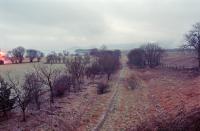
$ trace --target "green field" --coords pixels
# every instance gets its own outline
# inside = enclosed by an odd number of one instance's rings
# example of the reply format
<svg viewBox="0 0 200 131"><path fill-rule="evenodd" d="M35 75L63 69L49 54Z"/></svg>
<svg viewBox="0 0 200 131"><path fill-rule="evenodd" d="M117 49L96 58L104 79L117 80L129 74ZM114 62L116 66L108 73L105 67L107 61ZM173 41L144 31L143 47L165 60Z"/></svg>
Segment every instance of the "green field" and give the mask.
<svg viewBox="0 0 200 131"><path fill-rule="evenodd" d="M8 78L7 76L9 72L10 76L11 76L18 79L23 79L25 74L25 73L33 71L33 69L34 65L43 64L41 65L49 66L48 64L38 63L24 63L20 64L12 64L4 65L0 65L0 75L6 79ZM65 65L63 64L56 64L52 65L56 67L54 68L63 69L65 68Z"/></svg>

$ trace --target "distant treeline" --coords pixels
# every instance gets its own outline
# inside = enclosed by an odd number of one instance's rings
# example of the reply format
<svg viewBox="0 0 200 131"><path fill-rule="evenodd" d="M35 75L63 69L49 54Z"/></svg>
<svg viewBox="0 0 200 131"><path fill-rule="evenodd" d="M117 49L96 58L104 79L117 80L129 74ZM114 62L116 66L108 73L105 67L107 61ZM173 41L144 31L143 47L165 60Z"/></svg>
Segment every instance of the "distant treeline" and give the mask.
<svg viewBox="0 0 200 131"><path fill-rule="evenodd" d="M22 63L25 57L29 59L30 62L33 62L34 59L37 59L38 62L40 62L41 58L44 57L44 53L38 50L32 49L25 49L24 47L18 46L20 47L17 47L13 49L10 51L8 51L5 57L5 58L9 60L13 63Z"/></svg>

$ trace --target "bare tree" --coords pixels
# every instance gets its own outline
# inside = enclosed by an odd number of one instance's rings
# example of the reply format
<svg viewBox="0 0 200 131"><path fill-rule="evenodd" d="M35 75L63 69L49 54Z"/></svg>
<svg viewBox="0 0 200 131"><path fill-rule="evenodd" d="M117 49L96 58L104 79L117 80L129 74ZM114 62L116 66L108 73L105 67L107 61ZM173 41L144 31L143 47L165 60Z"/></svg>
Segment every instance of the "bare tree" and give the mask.
<svg viewBox="0 0 200 131"><path fill-rule="evenodd" d="M23 119L21 120L25 122L26 120L26 110L31 101L32 97L32 90L28 88L25 88L25 86L20 84L20 82L15 79L15 80L11 78L9 74L8 73L9 82L9 86L14 89L16 97L17 102L22 112Z"/></svg>
<svg viewBox="0 0 200 131"><path fill-rule="evenodd" d="M12 50L13 56L17 59L19 63L23 63L22 62L24 58L25 48L20 46L20 47L15 48Z"/></svg>
<svg viewBox="0 0 200 131"><path fill-rule="evenodd" d="M159 65L160 63L161 58L164 50L156 44L150 43L146 45L144 45L140 48L144 51L145 58L146 60L146 64L150 66L148 67L154 67Z"/></svg>
<svg viewBox="0 0 200 131"><path fill-rule="evenodd" d="M71 78L70 76L66 74L63 74L59 76L55 81L53 86L54 90L54 95L58 97L62 96L62 94L63 96L66 90L68 94L69 92L70 94L71 88L72 83Z"/></svg>
<svg viewBox="0 0 200 131"><path fill-rule="evenodd" d="M15 105L15 100L17 100L13 97L12 99L11 94L12 90L11 86L10 88L7 82L5 82L5 81L0 75L0 112L4 113L3 114L3 116L7 116L7 111L10 111L13 107L14 103Z"/></svg>
<svg viewBox="0 0 200 131"><path fill-rule="evenodd" d="M36 58L37 56L37 61L40 62L40 60L44 57L44 53L40 51L37 51L37 55Z"/></svg>
<svg viewBox="0 0 200 131"><path fill-rule="evenodd" d="M139 48L138 49L134 49L129 52L128 55L128 64L131 65L135 65L142 68L143 67L145 67L145 55L144 50L143 50Z"/></svg>
<svg viewBox="0 0 200 131"><path fill-rule="evenodd" d="M17 61L17 60L15 56L14 56L12 51L8 51L6 55L6 59L10 60L13 64L18 62Z"/></svg>
<svg viewBox="0 0 200 131"><path fill-rule="evenodd" d="M50 89L50 102L53 103L54 103L53 87L53 85L55 81L60 74L60 70L59 70L55 68L54 68L52 64L44 66L38 64L37 66L35 65L34 64L34 69L36 73L39 80Z"/></svg>
<svg viewBox="0 0 200 131"><path fill-rule="evenodd" d="M120 64L119 57L116 55L115 55L113 51L108 51L109 50L105 51L102 51L98 54L100 54L99 56L99 60L98 58L99 62L100 66L101 64L101 69L103 73L107 74L107 79L109 80L112 73L113 73L118 69Z"/></svg>
<svg viewBox="0 0 200 131"><path fill-rule="evenodd" d="M59 62L59 58L57 53L55 52L51 52L51 53L47 55L46 60L47 58L47 63L52 64L58 63ZM61 59L60 58L60 60L61 60Z"/></svg>
<svg viewBox="0 0 200 131"><path fill-rule="evenodd" d="M37 50L32 49L28 49L27 51L26 49L26 55L27 53L26 58L27 56L30 60L30 62L33 62L33 58L34 60L37 56Z"/></svg>
<svg viewBox="0 0 200 131"><path fill-rule="evenodd" d="M87 78L93 78L94 79L96 75L99 75L101 73L102 69L101 65L97 62L99 61L97 61L93 62L90 66L87 66L85 70L85 74L87 75Z"/></svg>
<svg viewBox="0 0 200 131"><path fill-rule="evenodd" d="M29 90L33 91L32 92L32 95L31 93L34 103L35 101L36 106L39 111L40 107L40 103L41 105L40 99L42 88L42 84L35 73L31 72L32 73L27 73L25 76L24 86L23 84L24 89Z"/></svg>
<svg viewBox="0 0 200 131"><path fill-rule="evenodd" d="M193 25L193 29L188 32L185 36L186 42L187 43L182 46L185 48L190 49L194 49L196 51L197 55L198 62L199 64L199 69L200 67L200 23L195 23L197 24Z"/></svg>
<svg viewBox="0 0 200 131"><path fill-rule="evenodd" d="M67 72L70 74L73 82L73 87L75 91L77 91L81 89L81 83L83 79L85 70L84 59L80 56L76 56L73 58L71 58L67 60L66 65Z"/></svg>

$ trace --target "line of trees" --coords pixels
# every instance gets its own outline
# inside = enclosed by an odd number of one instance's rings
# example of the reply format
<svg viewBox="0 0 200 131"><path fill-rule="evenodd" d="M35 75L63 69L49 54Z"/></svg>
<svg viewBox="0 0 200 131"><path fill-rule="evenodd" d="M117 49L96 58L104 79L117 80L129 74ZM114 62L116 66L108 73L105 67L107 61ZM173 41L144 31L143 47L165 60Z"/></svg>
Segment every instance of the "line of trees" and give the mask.
<svg viewBox="0 0 200 131"><path fill-rule="evenodd" d="M143 67L142 68L147 66L151 68L153 68L159 65L160 65L161 61L161 58L164 52L164 51L161 47L156 44L152 43L150 43L145 45L144 45L139 48L131 50L128 54L128 64L131 65L135 65L139 67Z"/></svg>
<svg viewBox="0 0 200 131"><path fill-rule="evenodd" d="M40 51L33 49L27 49L26 52L26 57L29 58L30 62L34 62L32 61L36 58L39 63L42 57L44 57L44 53Z"/></svg>
<svg viewBox="0 0 200 131"><path fill-rule="evenodd" d="M13 63L22 63L24 59L24 57L28 58L30 62L33 62L34 59L37 59L38 62L40 62L41 58L44 57L44 53L38 50L32 49L27 49L27 51L24 47L18 46L20 47L17 47L13 49L12 50L7 52L6 57L9 60ZM26 53L26 57L25 55Z"/></svg>
<svg viewBox="0 0 200 131"><path fill-rule="evenodd" d="M69 57L69 52L65 51L59 53L53 52L51 52L51 53L47 55L46 59L46 63L49 64L61 64L62 62L62 64L66 63L67 57L68 55Z"/></svg>
<svg viewBox="0 0 200 131"><path fill-rule="evenodd" d="M93 50L90 54L96 58L95 60L87 70L87 76L91 76L95 77L97 75L101 74L101 75L105 74L107 75L107 79L109 80L111 75L112 74L120 68L120 60L121 54L120 50L113 50L115 51L109 50Z"/></svg>

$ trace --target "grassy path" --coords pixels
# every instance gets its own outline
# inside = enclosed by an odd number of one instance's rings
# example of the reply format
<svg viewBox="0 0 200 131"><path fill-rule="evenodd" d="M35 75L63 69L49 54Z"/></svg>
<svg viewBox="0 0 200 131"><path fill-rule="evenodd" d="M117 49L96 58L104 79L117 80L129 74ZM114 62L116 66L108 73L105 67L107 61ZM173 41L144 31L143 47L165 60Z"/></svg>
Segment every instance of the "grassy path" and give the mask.
<svg viewBox="0 0 200 131"><path fill-rule="evenodd" d="M118 79L117 80L113 86L115 90L113 97L110 101L106 112L102 115L102 119L99 122L94 131L123 131L128 130L135 127L145 119L146 119L147 115L146 113L151 103L149 103L148 96L148 92L149 94L148 88L139 88L134 90L130 90L126 87L127 85L127 79L130 74L134 73L135 72L130 72L130 70L126 65L125 61L123 61L123 68L120 70Z"/></svg>
<svg viewBox="0 0 200 131"><path fill-rule="evenodd" d="M119 76L117 82L113 83L114 91L113 95L107 107L107 110L103 113L105 114L102 114L101 118L96 126L93 130L94 131L98 131L102 129L105 125L107 126L108 126L110 125L106 125L109 122L107 122L110 116L110 114L116 110L117 110L119 101L119 88L120 82L124 77L125 70L122 69L119 73Z"/></svg>

